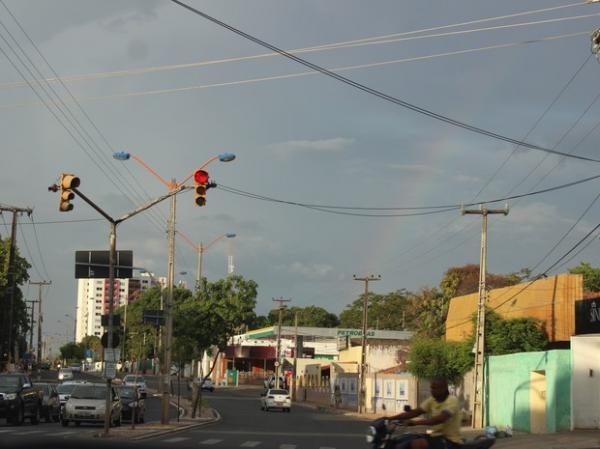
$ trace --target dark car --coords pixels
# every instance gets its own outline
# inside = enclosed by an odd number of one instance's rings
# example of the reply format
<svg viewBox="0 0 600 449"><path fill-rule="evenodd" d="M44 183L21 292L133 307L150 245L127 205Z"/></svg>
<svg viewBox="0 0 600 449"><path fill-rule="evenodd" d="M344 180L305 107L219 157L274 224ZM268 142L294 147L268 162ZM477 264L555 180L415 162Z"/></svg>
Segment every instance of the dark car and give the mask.
<svg viewBox="0 0 600 449"><path fill-rule="evenodd" d="M16 373L0 374L0 418L5 418L9 424L19 425L23 424L25 418L29 418L32 424L38 424L40 419L41 406L42 400L40 391L33 386L29 377L24 374Z"/></svg>
<svg viewBox="0 0 600 449"><path fill-rule="evenodd" d="M60 416L60 412L61 406L58 392L54 384L36 384L36 386L43 395L42 402L41 416L44 417L47 422L53 421L58 423Z"/></svg>
<svg viewBox="0 0 600 449"><path fill-rule="evenodd" d="M121 386L117 388L121 399L122 409L121 415L123 421L128 421L134 420L137 423L143 423L145 418L145 401L139 389L134 386Z"/></svg>

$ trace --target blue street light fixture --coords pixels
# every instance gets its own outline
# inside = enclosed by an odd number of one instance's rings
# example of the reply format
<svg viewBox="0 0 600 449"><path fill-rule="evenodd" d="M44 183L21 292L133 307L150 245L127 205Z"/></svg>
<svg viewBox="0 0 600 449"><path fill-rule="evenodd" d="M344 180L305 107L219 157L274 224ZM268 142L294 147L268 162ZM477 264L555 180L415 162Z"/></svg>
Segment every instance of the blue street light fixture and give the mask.
<svg viewBox="0 0 600 449"><path fill-rule="evenodd" d="M235 154L231 153L221 153L223 154L219 154L219 160L222 162L228 162L232 161L236 158Z"/></svg>
<svg viewBox="0 0 600 449"><path fill-rule="evenodd" d="M228 238L235 238L236 236L236 234L234 233L228 233L224 235Z"/></svg>
<svg viewBox="0 0 600 449"><path fill-rule="evenodd" d="M113 154L113 158L117 160L124 161L129 160L131 156L130 153L129 153L125 151L120 151L118 152L114 152Z"/></svg>

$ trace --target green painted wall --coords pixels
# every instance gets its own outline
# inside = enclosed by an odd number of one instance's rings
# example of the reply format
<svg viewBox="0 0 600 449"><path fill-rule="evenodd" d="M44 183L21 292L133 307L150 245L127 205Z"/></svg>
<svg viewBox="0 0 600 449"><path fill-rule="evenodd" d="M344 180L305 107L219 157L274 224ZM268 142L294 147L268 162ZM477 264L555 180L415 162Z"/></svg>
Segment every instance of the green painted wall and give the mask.
<svg viewBox="0 0 600 449"><path fill-rule="evenodd" d="M487 393L487 421L489 425L503 426L510 425L513 429L530 432L530 411L529 407L530 395L530 376L532 371L545 371L546 379L546 427L548 432L553 432L570 429L571 400L571 363L570 350L551 350L553 351L522 353L488 357L486 365Z"/></svg>

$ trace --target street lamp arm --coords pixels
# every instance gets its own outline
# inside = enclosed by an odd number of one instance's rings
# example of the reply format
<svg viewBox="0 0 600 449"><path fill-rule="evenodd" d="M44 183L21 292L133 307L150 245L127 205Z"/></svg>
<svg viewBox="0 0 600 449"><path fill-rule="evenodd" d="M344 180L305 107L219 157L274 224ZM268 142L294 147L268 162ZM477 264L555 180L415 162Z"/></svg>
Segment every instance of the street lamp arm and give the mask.
<svg viewBox="0 0 600 449"><path fill-rule="evenodd" d="M182 185L184 184L192 178L197 170L201 170L203 169L211 163L220 158L220 157L221 156L217 155L211 158L203 164L198 168L194 170L191 174L178 184L178 185Z"/></svg>
<svg viewBox="0 0 600 449"><path fill-rule="evenodd" d="M178 186L173 186L173 184L167 181L163 178L153 169L148 165L140 158L134 154L130 154L130 158L138 162L139 163L147 170L152 174L162 183L168 188L171 189Z"/></svg>
<svg viewBox="0 0 600 449"><path fill-rule="evenodd" d="M175 195L185 190L189 189L189 187L184 186L180 186L175 189L168 192L168 193L156 198L152 200L132 211L115 220L114 223L118 224L144 211L158 203Z"/></svg>
<svg viewBox="0 0 600 449"><path fill-rule="evenodd" d="M195 251L198 252L202 250L201 244L200 246L195 243L185 234L182 231L178 230L177 233L180 237L184 239L184 241L194 248Z"/></svg>
<svg viewBox="0 0 600 449"><path fill-rule="evenodd" d="M209 244L205 246L201 246L201 251L205 251L207 250L213 245L222 239L226 237L226 234L222 234L224 235L221 235L212 240Z"/></svg>

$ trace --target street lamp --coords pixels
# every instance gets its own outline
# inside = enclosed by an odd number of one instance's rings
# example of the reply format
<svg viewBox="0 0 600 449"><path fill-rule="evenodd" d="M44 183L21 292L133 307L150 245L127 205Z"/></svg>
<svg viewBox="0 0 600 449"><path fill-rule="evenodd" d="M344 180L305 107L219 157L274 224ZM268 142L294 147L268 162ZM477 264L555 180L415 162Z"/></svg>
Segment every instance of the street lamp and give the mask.
<svg viewBox="0 0 600 449"><path fill-rule="evenodd" d="M165 329L163 337L164 359L162 364L162 384L161 389L162 393L161 424L169 424L170 378L173 324L173 316L172 312L173 302L173 294L175 271L175 237L176 199L175 194L171 198L171 203L170 214L168 224L168 241L169 247L168 252L167 291L166 300L164 305ZM234 153L223 153L212 157L194 171L180 182L178 182L173 177L169 183L139 157L129 152L122 151L113 153L113 158L123 161L133 159L141 165L155 177L172 192L177 189L186 188L185 183L191 179L198 170L202 170L214 161L229 162L235 159Z"/></svg>
<svg viewBox="0 0 600 449"><path fill-rule="evenodd" d="M205 246L201 243L197 245L186 235L180 231L177 233L187 242L194 248L198 255L197 273L196 280L196 290L199 290L203 281L202 273L203 261L203 254L211 247L216 243L221 240L226 238L231 239L235 238L238 235L234 233L226 233L216 237L209 244Z"/></svg>

